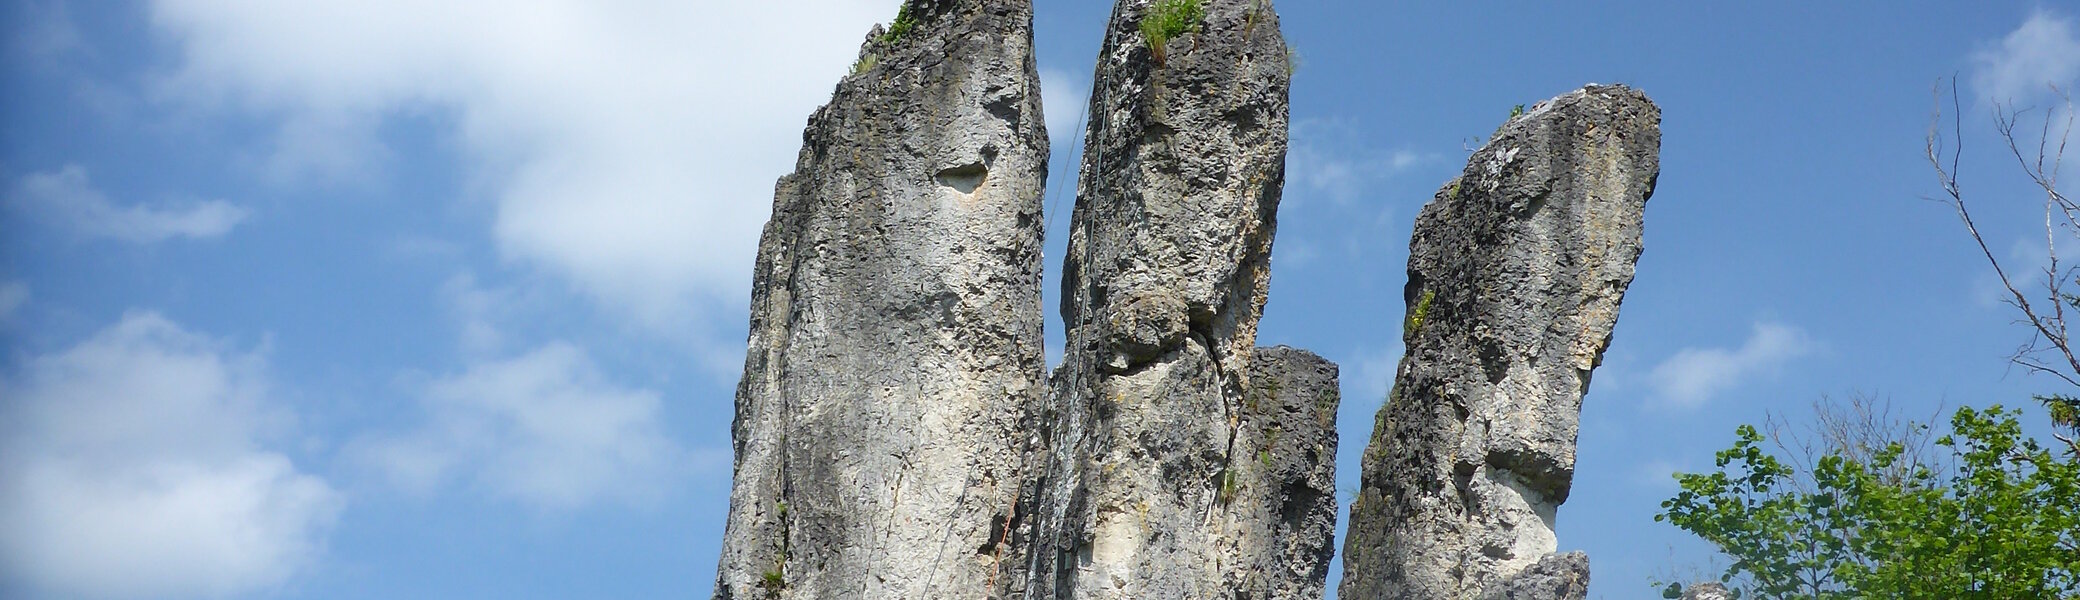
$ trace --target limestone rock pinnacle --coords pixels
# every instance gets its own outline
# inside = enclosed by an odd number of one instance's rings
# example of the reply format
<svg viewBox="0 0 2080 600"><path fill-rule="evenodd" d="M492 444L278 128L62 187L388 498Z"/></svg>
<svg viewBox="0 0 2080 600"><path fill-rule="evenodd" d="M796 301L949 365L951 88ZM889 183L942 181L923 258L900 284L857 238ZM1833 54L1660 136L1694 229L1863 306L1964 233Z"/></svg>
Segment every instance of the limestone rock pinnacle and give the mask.
<svg viewBox="0 0 2080 600"><path fill-rule="evenodd" d="M1041 200L1049 152L1032 49L1030 0L907 0L894 27L871 31L853 71L810 119L796 171L780 180L756 264L746 365L736 396L734 485L715 598L976 598L998 575L997 559L1021 478L1022 414L1042 397Z"/></svg>
<svg viewBox="0 0 2080 600"><path fill-rule="evenodd" d="M1064 363L1051 377L1048 411L1029 428L1040 435L1022 508L1021 577L1008 584L1007 597L1112 599L1319 598L1333 529L1333 482L1334 366L1298 351L1278 350L1257 358L1256 327L1266 299L1276 212L1284 181L1290 64L1276 13L1268 0L1206 0L1201 14L1157 14L1187 2L1119 0L1101 49L1063 278L1062 316L1068 329ZM1158 20L1182 26L1151 37Z"/></svg>
<svg viewBox="0 0 2080 600"><path fill-rule="evenodd" d="M1515 114L1417 216L1408 269L1404 358L1363 458L1362 489L1352 509L1339 597L1372 599L1499 598L1581 598L1586 591L1587 563L1578 555L1557 555L1552 523L1571 489L1580 404L1609 340L1641 249L1642 215L1658 174L1660 111L1644 94L1623 86L1590 86Z"/></svg>

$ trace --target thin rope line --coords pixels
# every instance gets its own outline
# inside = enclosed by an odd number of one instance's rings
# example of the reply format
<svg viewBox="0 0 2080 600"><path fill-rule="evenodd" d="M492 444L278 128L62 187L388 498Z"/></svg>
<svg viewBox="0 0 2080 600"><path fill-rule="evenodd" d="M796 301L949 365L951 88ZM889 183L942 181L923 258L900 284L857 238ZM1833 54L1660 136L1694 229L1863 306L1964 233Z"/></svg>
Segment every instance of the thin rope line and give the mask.
<svg viewBox="0 0 2080 600"><path fill-rule="evenodd" d="M1086 98L1080 109L1072 142L1072 147L1079 148L1076 154L1078 158L1076 169L1079 174L1079 180L1072 180L1072 183L1080 183L1081 159L1082 152L1080 147L1085 141L1088 124L1089 108L1096 90L1087 91ZM1051 185L1047 191L1050 196L1044 208L1047 214L1043 232L1043 240L1046 233L1052 230L1052 224L1060 206L1061 194L1059 185ZM1050 179L1058 179L1059 170L1050 174ZM1095 68L1092 79L1095 85L1096 76ZM1043 247L1043 261L1046 254Z"/></svg>

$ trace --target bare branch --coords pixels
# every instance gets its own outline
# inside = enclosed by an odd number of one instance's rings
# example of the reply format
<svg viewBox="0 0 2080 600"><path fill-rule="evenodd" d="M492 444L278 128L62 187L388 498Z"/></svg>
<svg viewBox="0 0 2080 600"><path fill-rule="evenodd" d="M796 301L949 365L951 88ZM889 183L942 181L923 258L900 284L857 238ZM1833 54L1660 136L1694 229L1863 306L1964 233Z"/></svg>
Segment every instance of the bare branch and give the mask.
<svg viewBox="0 0 2080 600"><path fill-rule="evenodd" d="M2080 207L2074 207L2056 188L2056 180L2071 127L2071 110L2055 151L2050 149L2052 111L2046 112L2043 136L2035 160L2027 157L2014 130L2027 110L2013 110L1996 103L1993 116L1996 127L2019 166L2046 194L2045 221L2048 265L2045 269L2045 290L2052 307L2044 315L2015 284L1980 232L1967 204L1959 182L1958 168L1962 137L1957 84L1954 76L1950 81L1952 128L1951 151L1947 157L1943 155L1941 85L1940 81L1935 90L1937 100L1926 147L1927 157L1937 174L1941 186L1966 229L2010 297L2007 302L2023 313L2023 319L2034 331L2033 341L2010 360L2031 371L2050 373L2070 384L2080 388L2080 356L2076 356L2070 339L2065 307L2067 299L2056 252L2057 216L2063 216L2068 224L2080 223ZM2055 350L2065 364L2055 369L2028 356L2045 350ZM2037 347L2036 339L2048 343L2050 348ZM2070 97L2066 95L2066 106L2071 107Z"/></svg>

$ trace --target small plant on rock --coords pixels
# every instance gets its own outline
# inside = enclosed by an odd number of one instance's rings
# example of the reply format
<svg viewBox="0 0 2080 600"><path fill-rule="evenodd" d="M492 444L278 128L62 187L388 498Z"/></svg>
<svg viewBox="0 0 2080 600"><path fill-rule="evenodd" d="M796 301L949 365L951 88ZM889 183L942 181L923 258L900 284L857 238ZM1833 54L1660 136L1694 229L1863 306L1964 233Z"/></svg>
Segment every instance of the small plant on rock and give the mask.
<svg viewBox="0 0 2080 600"><path fill-rule="evenodd" d="M1169 41L1185 33L1197 31L1205 15L1202 0L1156 0L1142 17L1140 29L1158 64L1166 60L1164 48Z"/></svg>
<svg viewBox="0 0 2080 600"><path fill-rule="evenodd" d="M1495 131L1490 137L1490 141L1500 136L1507 126L1512 122L1525 114L1525 105L1518 104L1513 106L1508 117L1503 124L1499 125Z"/></svg>
<svg viewBox="0 0 2080 600"><path fill-rule="evenodd" d="M882 42L891 43L898 41L916 25L916 17L911 13L909 4L906 0L899 9L899 13L882 37Z"/></svg>
<svg viewBox="0 0 2080 600"><path fill-rule="evenodd" d="M1420 298L1417 304L1405 319L1404 326L1405 335L1410 335L1419 330L1426 319L1435 296L1435 292L1426 290Z"/></svg>

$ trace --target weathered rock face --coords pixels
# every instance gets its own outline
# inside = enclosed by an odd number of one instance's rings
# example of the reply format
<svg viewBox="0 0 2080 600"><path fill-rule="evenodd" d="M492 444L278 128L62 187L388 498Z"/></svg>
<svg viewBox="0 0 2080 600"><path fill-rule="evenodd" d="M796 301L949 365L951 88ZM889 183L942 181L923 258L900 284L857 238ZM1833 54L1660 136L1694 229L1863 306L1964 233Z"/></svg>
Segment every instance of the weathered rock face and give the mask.
<svg viewBox="0 0 2080 600"><path fill-rule="evenodd" d="M1589 581L1588 560L1586 554L1578 551L1561 554L1549 554L1525 569L1484 589L1480 595L1480 600L1541 600L1586 598Z"/></svg>
<svg viewBox="0 0 2080 600"><path fill-rule="evenodd" d="M1248 371L1250 382L1231 454L1248 459L1232 461L1221 493L1228 495L1221 541L1222 597L1262 599L1319 599L1323 597L1336 519L1334 460L1337 439L1336 414L1340 399L1337 365L1310 352L1281 346L1255 349Z"/></svg>
<svg viewBox="0 0 2080 600"><path fill-rule="evenodd" d="M1736 598L1722 584L1715 582L1708 582L1694 585L1686 588L1681 597L1682 600L1732 600Z"/></svg>
<svg viewBox="0 0 2080 600"><path fill-rule="evenodd" d="M1280 350L1260 371L1253 357L1256 325L1266 298L1275 216L1284 179L1289 59L1270 1L1208 0L1197 29L1179 34L1156 51L1141 31L1149 0L1121 0L1115 7L1101 53L1065 267L1062 314L1068 330L1064 364L1052 375L1048 414L1039 415L1031 483L1020 506L1022 576L1007 584L1006 596L1032 598L1277 598L1319 589L1333 520L1317 514L1328 495L1333 445L1333 403L1334 377L1320 377L1320 360ZM1257 385L1276 385L1279 393L1251 396Z"/></svg>
<svg viewBox="0 0 2080 600"><path fill-rule="evenodd" d="M1592 86L1544 102L1508 123L1417 216L1408 269L1405 356L1363 459L1362 489L1352 510L1339 597L1356 599L1517 598L1581 598L1586 591L1587 561L1555 556L1554 514L1571 489L1580 403L1609 340L1641 247L1642 213L1658 175L1659 111L1643 94L1622 86Z"/></svg>
<svg viewBox="0 0 2080 600"><path fill-rule="evenodd" d="M756 267L747 360L733 427L737 470L715 595L719 599L780 598L973 598L993 586L1002 539L1021 479L1022 414L1042 397L1041 202L1048 150L1032 53L1030 0L908 0L899 34L871 33L855 70L810 120L796 172L780 180Z"/></svg>

